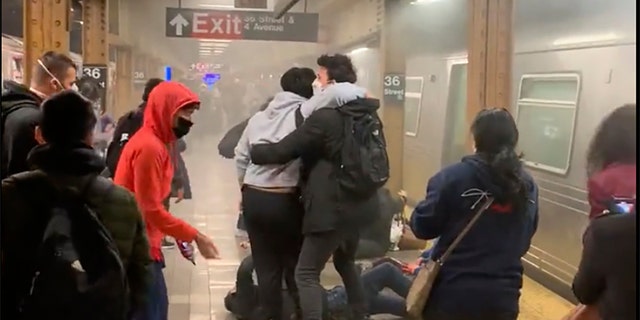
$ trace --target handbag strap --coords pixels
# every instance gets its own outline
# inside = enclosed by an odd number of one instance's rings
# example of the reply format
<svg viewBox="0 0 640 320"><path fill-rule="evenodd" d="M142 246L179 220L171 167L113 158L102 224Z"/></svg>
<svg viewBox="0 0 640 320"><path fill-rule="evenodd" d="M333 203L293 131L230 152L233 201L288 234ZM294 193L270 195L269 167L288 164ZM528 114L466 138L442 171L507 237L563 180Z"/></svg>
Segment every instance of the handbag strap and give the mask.
<svg viewBox="0 0 640 320"><path fill-rule="evenodd" d="M494 201L494 197L487 197L483 204L474 215L464 228L454 240L448 247L444 253L436 262L441 266L443 265L445 261L465 236L470 230L480 217L484 211L485 211L492 205Z"/></svg>

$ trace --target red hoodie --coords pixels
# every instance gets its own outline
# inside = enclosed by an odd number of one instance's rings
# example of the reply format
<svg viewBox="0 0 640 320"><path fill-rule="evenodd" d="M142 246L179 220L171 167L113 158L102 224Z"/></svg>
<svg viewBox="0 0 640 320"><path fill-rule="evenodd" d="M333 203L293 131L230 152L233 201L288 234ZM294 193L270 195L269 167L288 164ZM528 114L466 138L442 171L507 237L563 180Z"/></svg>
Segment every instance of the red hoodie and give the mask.
<svg viewBox="0 0 640 320"><path fill-rule="evenodd" d="M179 83L166 81L160 84L151 92L144 113L143 125L131 138L123 149L118 163L114 182L133 192L145 220L152 258L157 261L162 260L161 245L161 239L165 234L180 240L190 242L194 240L197 234L197 230L185 222L171 215L163 206L163 201L170 193L172 179L174 171L169 147L176 139L172 129L173 117L179 109L193 103L199 103L198 97L186 87Z"/></svg>
<svg viewBox="0 0 640 320"><path fill-rule="evenodd" d="M592 219L600 215L606 209L606 205L613 197L622 198L631 198L635 199L636 193L636 164L629 164L615 163L606 167L602 170L594 174L589 178L587 186L589 203L591 207L589 218Z"/></svg>

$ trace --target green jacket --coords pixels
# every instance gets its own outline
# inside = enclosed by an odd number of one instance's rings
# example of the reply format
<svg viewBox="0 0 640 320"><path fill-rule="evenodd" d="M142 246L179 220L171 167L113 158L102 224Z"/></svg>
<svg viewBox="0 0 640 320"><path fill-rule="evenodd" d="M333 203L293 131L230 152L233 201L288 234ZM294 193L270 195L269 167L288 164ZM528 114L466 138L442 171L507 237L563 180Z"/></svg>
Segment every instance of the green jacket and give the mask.
<svg viewBox="0 0 640 320"><path fill-rule="evenodd" d="M79 193L86 192L86 202L96 213L115 241L122 261L126 270L131 296L131 308L138 308L145 300L150 279L149 266L151 262L145 226L134 197L127 189L115 185L105 194L86 191L85 187L104 167L102 159L93 159L94 151L83 148L69 152L52 152L44 147L36 147L30 156L39 170L32 172L43 176L59 188L67 188L71 191ZM1 215L2 265L2 273L3 307L12 306L18 301L5 301L5 297L18 295L21 290L29 287L34 268L34 253L40 242L47 221L38 216L44 210L37 205L46 201L51 186L40 183L25 190L24 185L17 186L16 176L11 176L2 181Z"/></svg>

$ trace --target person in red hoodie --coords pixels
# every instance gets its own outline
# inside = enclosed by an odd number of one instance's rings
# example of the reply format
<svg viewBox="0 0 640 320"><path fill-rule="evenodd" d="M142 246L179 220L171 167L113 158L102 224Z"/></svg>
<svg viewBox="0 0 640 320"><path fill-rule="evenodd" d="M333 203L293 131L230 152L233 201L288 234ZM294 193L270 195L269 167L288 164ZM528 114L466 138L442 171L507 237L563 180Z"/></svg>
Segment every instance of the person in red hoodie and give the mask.
<svg viewBox="0 0 640 320"><path fill-rule="evenodd" d="M215 259L219 257L218 251L212 240L182 220L172 215L164 208L163 201L170 193L172 177L174 172L171 157L171 149L175 141L188 133L193 123L191 119L193 113L199 109L200 102L196 94L180 83L167 81L158 85L150 94L144 114L142 127L134 134L123 149L118 163L114 182L133 192L144 217L153 262L151 271L153 278L146 307L136 316L136 320L168 320L168 298L166 285L163 274L164 262L161 246L162 239L165 234L187 243L194 241L202 255L208 259Z"/></svg>
<svg viewBox="0 0 640 320"><path fill-rule="evenodd" d="M587 167L588 181L587 186L590 209L589 219L592 219L602 214L611 204L615 200L628 202L635 207L636 187L636 136L637 132L636 125L636 103L621 106L610 113L600 124L591 142L587 155Z"/></svg>

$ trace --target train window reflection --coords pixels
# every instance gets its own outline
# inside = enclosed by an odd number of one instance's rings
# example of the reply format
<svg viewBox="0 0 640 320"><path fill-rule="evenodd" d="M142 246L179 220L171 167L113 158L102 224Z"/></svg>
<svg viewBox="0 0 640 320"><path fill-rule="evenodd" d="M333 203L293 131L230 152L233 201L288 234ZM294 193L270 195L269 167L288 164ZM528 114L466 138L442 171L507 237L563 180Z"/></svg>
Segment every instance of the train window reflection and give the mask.
<svg viewBox="0 0 640 320"><path fill-rule="evenodd" d="M519 97L517 107L517 122L520 133L519 148L524 154L524 161L528 166L560 174L566 174L569 169L580 83L580 77L576 74L545 74L543 75L526 75L521 78Z"/></svg>
<svg viewBox="0 0 640 320"><path fill-rule="evenodd" d="M421 112L422 94L424 81L423 77L407 77L405 87L404 117L404 121L405 135L414 137L417 136L419 125L420 114Z"/></svg>

